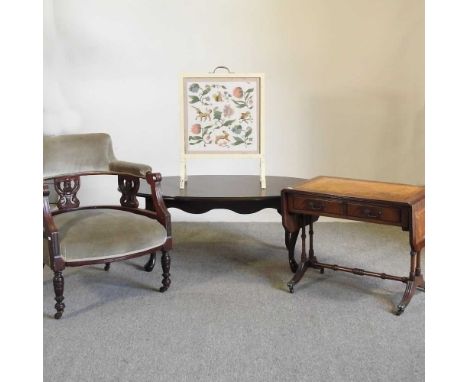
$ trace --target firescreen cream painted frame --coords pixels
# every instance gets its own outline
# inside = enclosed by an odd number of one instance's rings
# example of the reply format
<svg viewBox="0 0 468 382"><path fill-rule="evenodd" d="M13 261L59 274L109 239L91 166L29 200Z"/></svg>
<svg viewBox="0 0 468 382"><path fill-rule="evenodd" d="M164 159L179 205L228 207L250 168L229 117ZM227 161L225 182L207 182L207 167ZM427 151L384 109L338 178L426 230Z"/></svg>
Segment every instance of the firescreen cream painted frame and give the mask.
<svg viewBox="0 0 468 382"><path fill-rule="evenodd" d="M264 110L264 74L258 73L230 73L188 74L183 74L180 78L180 103L181 107L180 120L180 137L181 141L180 148L180 189L184 189L188 179L187 172L187 160L197 158L219 158L260 159L260 184L262 189L266 188L265 162L264 149L265 145ZM189 148L188 119L188 107L190 106L189 97L193 97L187 93L187 83L195 81L198 82L221 83L225 83L232 79L232 83L250 79L258 83L257 122L257 134L258 148L255 153L251 152L234 152L220 151L190 152Z"/></svg>

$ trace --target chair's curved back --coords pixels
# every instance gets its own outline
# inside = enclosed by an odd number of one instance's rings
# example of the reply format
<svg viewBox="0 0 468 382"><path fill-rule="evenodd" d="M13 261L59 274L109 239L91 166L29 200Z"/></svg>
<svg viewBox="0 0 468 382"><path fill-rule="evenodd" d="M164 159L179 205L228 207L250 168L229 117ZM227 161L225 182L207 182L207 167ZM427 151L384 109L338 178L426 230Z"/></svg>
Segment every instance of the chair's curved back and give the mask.
<svg viewBox="0 0 468 382"><path fill-rule="evenodd" d="M82 173L96 173L109 171L109 162L116 160L113 151L111 138L108 134L100 133L93 133L91 134L77 134L53 136L44 136L43 141L43 178L48 179L56 177Z"/></svg>

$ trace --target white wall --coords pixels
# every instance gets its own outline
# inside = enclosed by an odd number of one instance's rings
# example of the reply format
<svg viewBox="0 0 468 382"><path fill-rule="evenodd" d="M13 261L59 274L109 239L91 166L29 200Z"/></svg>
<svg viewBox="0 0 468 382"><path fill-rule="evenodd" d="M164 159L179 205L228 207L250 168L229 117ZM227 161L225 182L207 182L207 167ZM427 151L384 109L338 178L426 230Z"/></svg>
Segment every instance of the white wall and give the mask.
<svg viewBox="0 0 468 382"><path fill-rule="evenodd" d="M266 162L268 175L285 175L309 178L321 174L419 184L424 183L424 0L193 0L44 0L44 132L48 134L103 131L111 134L117 156L122 159L147 163L165 175L178 175L179 153L179 74L185 72L208 72L218 65L227 65L235 72L264 72L266 77ZM189 168L190 174L215 173L256 173L257 166L255 162L218 163L194 162ZM222 210L194 217L172 210L175 219L246 220L280 220L275 211L267 211L251 216L239 216ZM115 184L93 184L90 192L81 194L85 201L104 200L108 190L115 191Z"/></svg>

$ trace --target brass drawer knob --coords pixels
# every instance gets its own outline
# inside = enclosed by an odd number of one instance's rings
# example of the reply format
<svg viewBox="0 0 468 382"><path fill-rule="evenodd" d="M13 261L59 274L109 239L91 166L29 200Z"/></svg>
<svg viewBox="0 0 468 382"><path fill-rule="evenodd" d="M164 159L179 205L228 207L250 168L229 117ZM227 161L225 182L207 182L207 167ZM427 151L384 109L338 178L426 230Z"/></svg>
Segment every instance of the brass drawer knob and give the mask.
<svg viewBox="0 0 468 382"><path fill-rule="evenodd" d="M369 208L364 208L363 211L363 213L366 217L371 218L380 218L382 214L382 211L380 210L373 210Z"/></svg>
<svg viewBox="0 0 468 382"><path fill-rule="evenodd" d="M320 202L314 201L309 201L308 205L310 209L317 211L322 211L324 208L324 204Z"/></svg>

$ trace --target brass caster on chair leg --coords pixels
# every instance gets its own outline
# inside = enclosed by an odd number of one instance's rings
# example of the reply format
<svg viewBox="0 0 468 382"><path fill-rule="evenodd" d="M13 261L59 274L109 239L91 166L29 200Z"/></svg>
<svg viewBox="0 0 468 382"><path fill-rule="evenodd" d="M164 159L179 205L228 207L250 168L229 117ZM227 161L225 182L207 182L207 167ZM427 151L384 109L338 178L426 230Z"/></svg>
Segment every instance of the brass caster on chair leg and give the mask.
<svg viewBox="0 0 468 382"><path fill-rule="evenodd" d="M287 284L287 285L289 289L289 291L291 294L294 293L294 284L290 283Z"/></svg>
<svg viewBox="0 0 468 382"><path fill-rule="evenodd" d="M324 270L325 272L324 268L320 268L320 274L324 274Z"/></svg>
<svg viewBox="0 0 468 382"><path fill-rule="evenodd" d="M104 271L105 269L105 271L109 271L110 267L110 263L105 263Z"/></svg>
<svg viewBox="0 0 468 382"><path fill-rule="evenodd" d="M159 291L162 293L166 291L167 291L168 287L164 286L163 286L159 288Z"/></svg>
<svg viewBox="0 0 468 382"><path fill-rule="evenodd" d="M60 319L62 316L62 312L57 312L56 314L55 312L54 318L56 319Z"/></svg>

